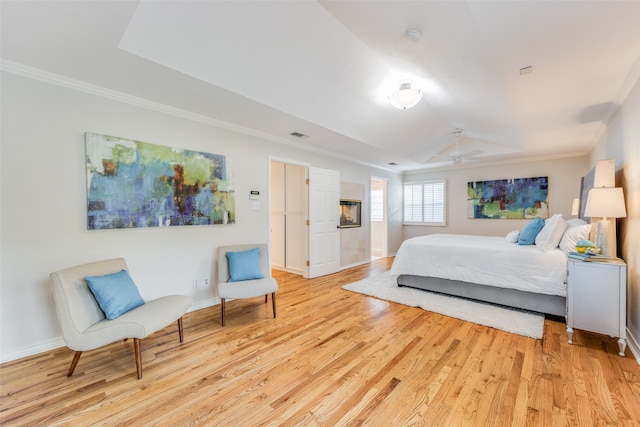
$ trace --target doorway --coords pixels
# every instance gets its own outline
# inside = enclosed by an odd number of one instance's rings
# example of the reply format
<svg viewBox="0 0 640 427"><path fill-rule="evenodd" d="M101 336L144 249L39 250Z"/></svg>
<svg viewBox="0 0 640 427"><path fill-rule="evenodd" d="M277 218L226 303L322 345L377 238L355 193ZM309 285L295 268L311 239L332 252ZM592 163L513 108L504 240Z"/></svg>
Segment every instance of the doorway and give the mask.
<svg viewBox="0 0 640 427"><path fill-rule="evenodd" d="M301 275L306 278L311 278L334 273L340 270L339 196L340 198L340 175L338 171L270 159L270 220L271 264L273 268Z"/></svg>
<svg viewBox="0 0 640 427"><path fill-rule="evenodd" d="M271 160L270 204L271 240L271 262L273 268L301 275L303 274L305 261L305 249L304 251L306 229L305 224L305 166Z"/></svg>
<svg viewBox="0 0 640 427"><path fill-rule="evenodd" d="M371 260L388 257L387 242L387 221L388 217L387 210L387 180L384 178L371 177L370 183L371 217L370 237L371 245Z"/></svg>

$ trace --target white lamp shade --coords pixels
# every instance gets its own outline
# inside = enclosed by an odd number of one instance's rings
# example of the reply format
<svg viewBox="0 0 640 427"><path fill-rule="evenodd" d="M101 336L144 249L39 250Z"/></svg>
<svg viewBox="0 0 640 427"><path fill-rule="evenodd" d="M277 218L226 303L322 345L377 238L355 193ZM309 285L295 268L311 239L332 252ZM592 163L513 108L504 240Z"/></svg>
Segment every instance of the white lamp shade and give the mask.
<svg viewBox="0 0 640 427"><path fill-rule="evenodd" d="M388 98L392 106L399 109L407 109L412 107L416 105L422 98L422 94L420 89L411 89L411 83L401 83L399 89L391 93Z"/></svg>
<svg viewBox="0 0 640 427"><path fill-rule="evenodd" d="M616 188L594 188L589 191L585 212L585 216L589 217L618 218L626 217L626 211L623 192L622 188L618 187Z"/></svg>
<svg viewBox="0 0 640 427"><path fill-rule="evenodd" d="M593 188L611 187L615 187L615 160L611 159L606 159L604 160L600 160L596 162L594 178Z"/></svg>

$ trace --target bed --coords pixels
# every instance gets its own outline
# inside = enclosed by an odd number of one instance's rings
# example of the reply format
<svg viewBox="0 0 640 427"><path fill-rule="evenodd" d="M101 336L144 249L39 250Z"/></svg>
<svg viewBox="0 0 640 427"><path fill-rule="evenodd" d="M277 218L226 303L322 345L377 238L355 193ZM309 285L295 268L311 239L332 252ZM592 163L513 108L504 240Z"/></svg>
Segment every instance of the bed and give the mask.
<svg viewBox="0 0 640 427"><path fill-rule="evenodd" d="M520 245L510 242L504 237L446 234L433 234L409 239L403 242L395 258L391 268L391 274L398 275L397 280L398 285L459 296L559 316L566 316L566 294L567 254L559 248L544 250L535 245Z"/></svg>

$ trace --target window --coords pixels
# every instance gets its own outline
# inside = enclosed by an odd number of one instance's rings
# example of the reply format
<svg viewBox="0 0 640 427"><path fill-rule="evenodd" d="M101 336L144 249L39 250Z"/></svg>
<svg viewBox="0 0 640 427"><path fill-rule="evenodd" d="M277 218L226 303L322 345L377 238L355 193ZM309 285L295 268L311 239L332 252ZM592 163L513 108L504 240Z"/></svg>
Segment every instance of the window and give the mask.
<svg viewBox="0 0 640 427"><path fill-rule="evenodd" d="M383 207L383 189L375 189L371 191L371 221L377 221L379 222L384 220Z"/></svg>
<svg viewBox="0 0 640 427"><path fill-rule="evenodd" d="M404 201L403 199L404 224L417 225L442 226L446 226L445 203L446 184L445 180L431 180L429 181L404 183Z"/></svg>

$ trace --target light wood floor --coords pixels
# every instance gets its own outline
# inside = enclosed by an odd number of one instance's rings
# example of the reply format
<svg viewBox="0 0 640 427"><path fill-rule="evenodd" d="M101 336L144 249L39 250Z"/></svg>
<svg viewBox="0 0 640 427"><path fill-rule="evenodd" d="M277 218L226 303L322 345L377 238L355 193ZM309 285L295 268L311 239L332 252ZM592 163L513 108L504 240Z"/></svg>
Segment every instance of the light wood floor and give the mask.
<svg viewBox="0 0 640 427"><path fill-rule="evenodd" d="M180 345L174 324L143 341L143 380L136 379L132 340L83 354L72 378L65 377L73 352L66 347L0 365L0 424L7 425L210 426L368 425L375 426L525 425L556 426L640 425L640 368L627 349L627 357L618 357L616 341L606 336L577 331L574 345L567 345L564 321L546 319L543 341L531 339L342 290L340 286L388 269L392 259L385 259L310 281L287 273L275 273L279 283L277 320L272 318L271 305L260 298L228 302L228 326L220 327L219 305L187 314L184 319L185 343Z"/></svg>

